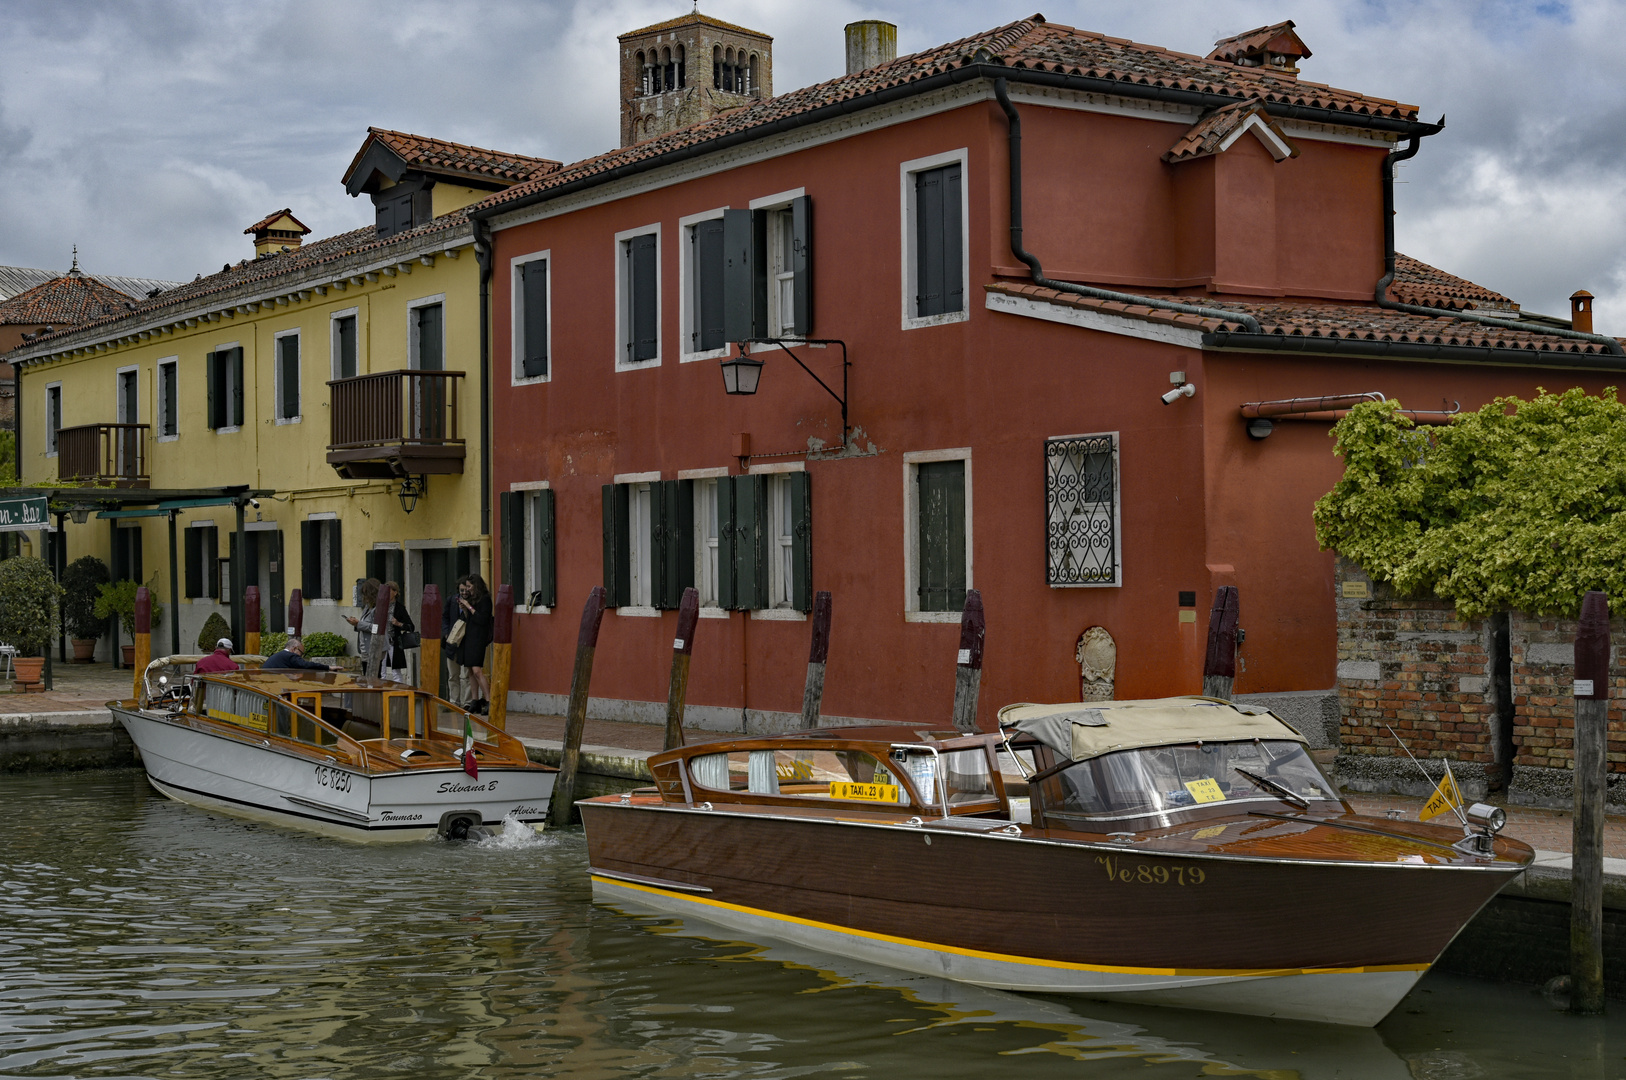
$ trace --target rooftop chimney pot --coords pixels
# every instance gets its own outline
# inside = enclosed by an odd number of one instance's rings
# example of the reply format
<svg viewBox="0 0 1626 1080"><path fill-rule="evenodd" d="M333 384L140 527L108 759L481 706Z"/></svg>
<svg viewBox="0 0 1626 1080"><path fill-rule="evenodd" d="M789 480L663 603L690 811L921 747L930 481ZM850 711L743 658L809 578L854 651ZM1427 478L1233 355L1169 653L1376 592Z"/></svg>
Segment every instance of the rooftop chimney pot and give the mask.
<svg viewBox="0 0 1626 1080"><path fill-rule="evenodd" d="M1576 332L1593 333L1593 295L1584 290L1578 290L1570 297L1572 316L1572 327Z"/></svg>
<svg viewBox="0 0 1626 1080"><path fill-rule="evenodd" d="M850 75L895 60L897 53L897 28L895 24L877 20L866 20L847 24L845 28L846 42L846 73Z"/></svg>

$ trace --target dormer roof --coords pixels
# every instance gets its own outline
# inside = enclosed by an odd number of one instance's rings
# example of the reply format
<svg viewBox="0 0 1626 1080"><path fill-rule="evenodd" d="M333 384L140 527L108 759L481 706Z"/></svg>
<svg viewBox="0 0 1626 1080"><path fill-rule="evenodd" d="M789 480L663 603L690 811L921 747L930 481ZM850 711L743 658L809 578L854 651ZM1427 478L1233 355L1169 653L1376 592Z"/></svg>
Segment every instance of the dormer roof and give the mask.
<svg viewBox="0 0 1626 1080"><path fill-rule="evenodd" d="M308 235L312 230L292 215L291 208L284 208L267 216L244 230L244 234L255 234L272 231L283 233L297 232L300 236Z"/></svg>
<svg viewBox="0 0 1626 1080"><path fill-rule="evenodd" d="M1163 156L1163 160L1171 164L1223 153L1245 134L1253 134L1277 162L1299 155L1299 150L1258 103L1245 101L1228 105L1210 112L1189 129Z"/></svg>
<svg viewBox="0 0 1626 1080"><path fill-rule="evenodd" d="M425 173L470 187L491 190L499 190L558 168L558 161L486 149L392 130L369 127L368 134L342 179L351 196L378 191L383 186L382 181L397 182L410 170Z"/></svg>
<svg viewBox="0 0 1626 1080"><path fill-rule="evenodd" d="M0 304L0 324L19 325L50 325L56 327L69 327L81 325L108 315L123 314L134 304L128 296L75 269L68 274L60 276L18 294Z"/></svg>
<svg viewBox="0 0 1626 1080"><path fill-rule="evenodd" d="M1222 39L1215 43L1215 47L1206 58L1245 67L1263 67L1289 74L1296 74L1298 60L1312 56L1311 52L1294 30L1294 21L1288 20Z"/></svg>

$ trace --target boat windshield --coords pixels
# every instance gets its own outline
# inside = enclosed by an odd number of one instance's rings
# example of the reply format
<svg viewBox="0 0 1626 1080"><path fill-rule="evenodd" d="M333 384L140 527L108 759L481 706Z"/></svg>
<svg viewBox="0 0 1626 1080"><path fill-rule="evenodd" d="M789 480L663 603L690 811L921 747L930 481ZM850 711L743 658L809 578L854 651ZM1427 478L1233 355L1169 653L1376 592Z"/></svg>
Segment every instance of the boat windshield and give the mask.
<svg viewBox="0 0 1626 1080"><path fill-rule="evenodd" d="M1116 819L1162 815L1218 803L1279 802L1285 796L1273 784L1303 801L1339 801L1300 743L1283 740L1252 740L1140 748L1109 753L1071 766L1045 785L1046 814Z"/></svg>

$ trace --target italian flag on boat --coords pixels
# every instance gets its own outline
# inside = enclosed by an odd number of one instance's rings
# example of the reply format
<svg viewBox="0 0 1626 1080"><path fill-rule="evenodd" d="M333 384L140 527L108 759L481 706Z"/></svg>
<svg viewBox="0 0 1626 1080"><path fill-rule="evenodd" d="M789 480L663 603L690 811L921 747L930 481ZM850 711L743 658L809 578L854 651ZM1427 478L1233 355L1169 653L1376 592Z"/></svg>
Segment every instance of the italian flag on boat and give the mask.
<svg viewBox="0 0 1626 1080"><path fill-rule="evenodd" d="M464 743L462 755L462 763L465 772L473 778L478 778L478 770L474 750L474 739L471 720L466 714L465 719Z"/></svg>

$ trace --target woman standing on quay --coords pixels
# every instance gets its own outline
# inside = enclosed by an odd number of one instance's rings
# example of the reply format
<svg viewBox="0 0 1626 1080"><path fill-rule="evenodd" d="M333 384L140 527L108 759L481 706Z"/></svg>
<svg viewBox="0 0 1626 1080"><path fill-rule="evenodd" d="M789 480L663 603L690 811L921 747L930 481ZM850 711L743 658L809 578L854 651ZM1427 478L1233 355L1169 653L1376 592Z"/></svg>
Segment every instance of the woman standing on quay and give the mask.
<svg viewBox="0 0 1626 1080"><path fill-rule="evenodd" d="M464 637L457 647L454 660L468 668L472 686L469 692L475 697L469 707L470 711L484 714L489 710L489 686L483 668L485 655L493 636L493 610L489 590L479 574L469 574L459 581L458 613L466 625Z"/></svg>

